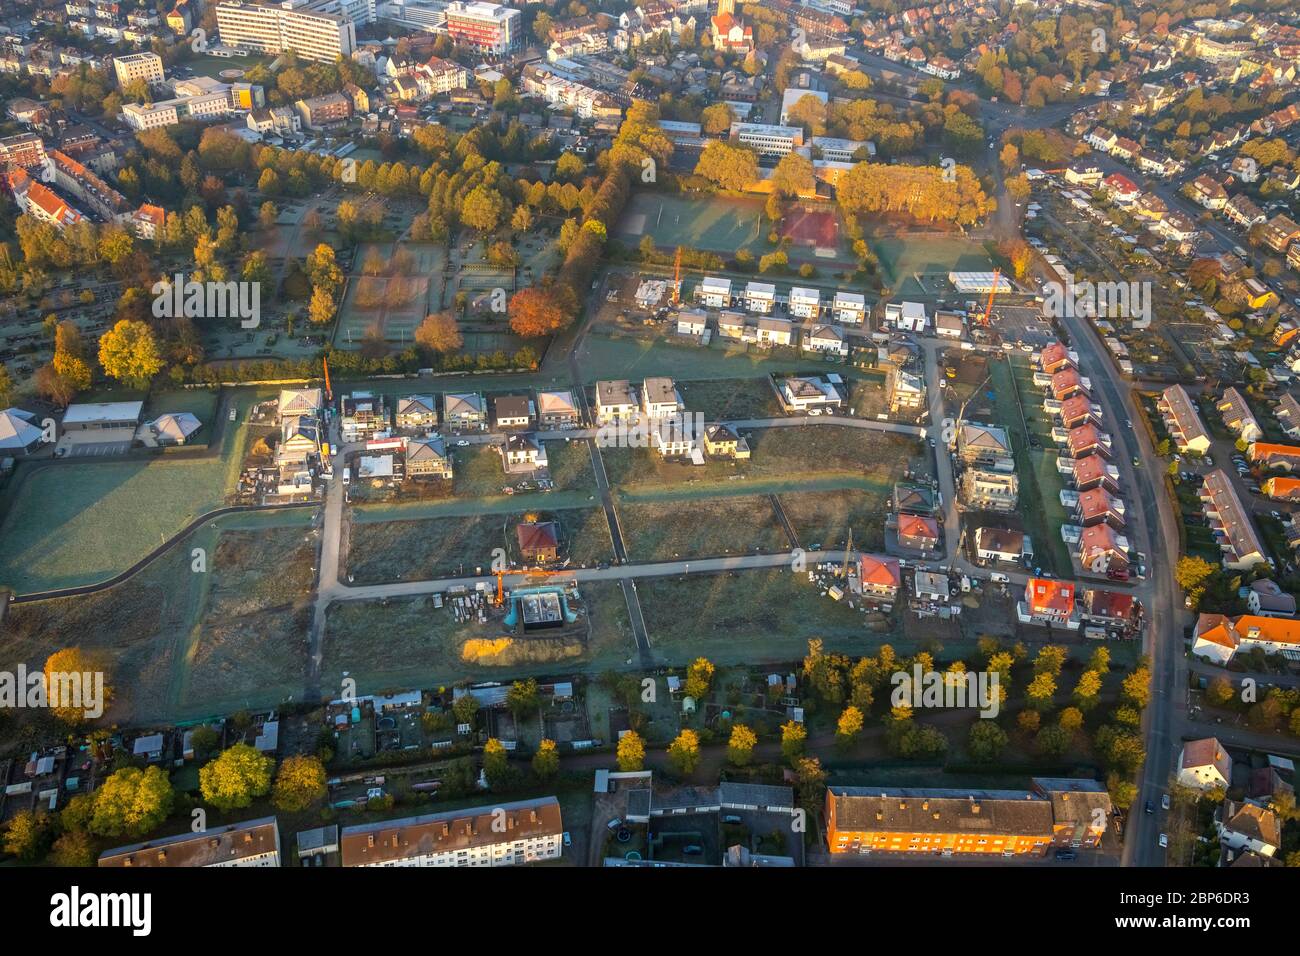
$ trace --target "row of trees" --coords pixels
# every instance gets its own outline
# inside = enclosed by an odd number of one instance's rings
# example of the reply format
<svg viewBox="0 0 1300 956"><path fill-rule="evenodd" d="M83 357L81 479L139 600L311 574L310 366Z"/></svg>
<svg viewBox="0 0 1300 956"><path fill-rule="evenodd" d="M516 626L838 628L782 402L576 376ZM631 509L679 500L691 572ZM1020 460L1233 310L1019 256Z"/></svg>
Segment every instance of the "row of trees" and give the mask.
<svg viewBox="0 0 1300 956"><path fill-rule="evenodd" d="M49 861L59 866L94 866L96 837L142 838L161 826L180 804L167 774L158 767L124 766L109 775L93 793L74 795L62 811L54 814L25 809L10 820L4 838L4 850L28 863L48 854ZM282 812L303 812L323 799L327 792L325 767L319 756L297 755L286 757L276 770L274 759L243 743L236 743L200 768L200 793L204 802L218 811L227 812L248 807L256 799L270 794L272 805ZM195 730L197 748L214 743L216 735L209 727Z"/></svg>

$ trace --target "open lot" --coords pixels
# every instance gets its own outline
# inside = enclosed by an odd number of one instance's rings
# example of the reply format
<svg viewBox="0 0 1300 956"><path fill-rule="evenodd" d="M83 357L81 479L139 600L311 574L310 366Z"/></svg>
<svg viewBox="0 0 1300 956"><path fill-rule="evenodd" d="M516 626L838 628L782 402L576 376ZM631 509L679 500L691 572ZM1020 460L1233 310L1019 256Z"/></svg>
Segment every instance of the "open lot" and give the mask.
<svg viewBox="0 0 1300 956"><path fill-rule="evenodd" d="M780 568L678 578L661 578L638 580L638 592L654 656L667 663L681 664L703 654L716 664L754 664L786 662L804 655L809 637L824 638L827 648L857 654L873 651L883 638L867 628L865 614L821 595L806 577Z"/></svg>
<svg viewBox="0 0 1300 956"><path fill-rule="evenodd" d="M302 689L307 621L301 616L311 585L312 548L307 542L306 511L271 515L235 515L210 524L131 579L112 589L87 596L11 606L6 620L0 666L11 670L20 662L39 668L55 650L74 644L105 667L115 694L106 719L116 723L139 723L200 717L255 706L272 706ZM209 568L205 574L193 571L192 548L202 548ZM267 574L268 560L276 573Z"/></svg>
<svg viewBox="0 0 1300 956"><path fill-rule="evenodd" d="M180 714L190 716L226 713L276 702L301 695L307 661L307 639L311 624L315 550L314 536L305 526L257 531L234 530L221 533L212 556L203 609L176 665L172 697Z"/></svg>
<svg viewBox="0 0 1300 956"><path fill-rule="evenodd" d="M524 515L517 512L478 514L429 519L395 520L354 520L350 529L348 568L352 583L360 585L427 579L473 573L476 567L490 568L493 548L505 548L513 557L516 546L509 533ZM591 508L538 513L539 518L560 522L562 556L568 556L575 567L611 560L612 551L606 519L602 510Z"/></svg>
<svg viewBox="0 0 1300 956"><path fill-rule="evenodd" d="M655 487L686 485L696 488L721 485L733 493L756 488L768 492L808 486L826 480L887 489L914 457L920 460L920 442L907 436L836 425L810 425L751 430L748 440L753 454L748 462L709 461L702 466L665 460L649 449L604 449L603 456L611 485L636 495L653 493Z"/></svg>
<svg viewBox="0 0 1300 956"><path fill-rule="evenodd" d="M591 624L585 640L539 637L495 643L505 635L499 623L458 625L448 609L435 609L431 596L373 602L341 602L330 606L326 627L322 685L337 687L345 673L356 679L358 693L453 683L466 678L517 677L554 673L558 665L567 671L595 672L623 665L636 653L620 587L613 583L588 584L582 590L585 618Z"/></svg>
<svg viewBox="0 0 1300 956"><path fill-rule="evenodd" d="M992 265L987 252L979 241L954 236L875 234L868 231L867 241L879 259L886 282L897 293L917 294L940 291L945 284L948 271L991 271ZM935 284L938 277L943 277L944 282Z"/></svg>
<svg viewBox="0 0 1300 956"><path fill-rule="evenodd" d="M750 496L698 498L681 501L662 500L639 502L625 502L619 505L619 518L630 559L634 561L654 561L786 550L789 543L778 521L768 497Z"/></svg>
<svg viewBox="0 0 1300 956"><path fill-rule="evenodd" d="M781 417L784 413L769 380L765 377L760 378L683 381L677 385L688 412L704 414L707 420L750 419Z"/></svg>
<svg viewBox="0 0 1300 956"><path fill-rule="evenodd" d="M778 495L780 503L801 547L806 550L814 546L828 550L845 545L851 527L855 550L879 550L884 548L884 521L890 506L890 489L876 490L846 488L834 491L801 491Z"/></svg>
<svg viewBox="0 0 1300 956"><path fill-rule="evenodd" d="M646 234L652 236L658 246L670 248L680 245L730 256L745 248L757 257L773 248L766 241L769 224L764 220L764 199L715 196L679 196L642 192L632 196L621 219L612 232L615 237L635 247Z"/></svg>

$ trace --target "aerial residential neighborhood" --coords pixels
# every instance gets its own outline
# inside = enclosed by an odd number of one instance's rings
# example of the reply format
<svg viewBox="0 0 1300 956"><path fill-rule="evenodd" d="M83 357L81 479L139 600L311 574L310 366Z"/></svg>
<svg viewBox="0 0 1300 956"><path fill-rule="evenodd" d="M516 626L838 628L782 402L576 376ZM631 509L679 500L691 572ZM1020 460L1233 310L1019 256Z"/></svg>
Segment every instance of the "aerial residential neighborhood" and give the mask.
<svg viewBox="0 0 1300 956"><path fill-rule="evenodd" d="M991 886L1044 871L1111 891L1106 873L1157 867L1227 892L1247 870L1300 868L1300 614L1300 10L1265 0L1187 5L1157 0L996 2L631 0L4 0L0 19L0 870L360 867L701 870L985 867Z"/></svg>

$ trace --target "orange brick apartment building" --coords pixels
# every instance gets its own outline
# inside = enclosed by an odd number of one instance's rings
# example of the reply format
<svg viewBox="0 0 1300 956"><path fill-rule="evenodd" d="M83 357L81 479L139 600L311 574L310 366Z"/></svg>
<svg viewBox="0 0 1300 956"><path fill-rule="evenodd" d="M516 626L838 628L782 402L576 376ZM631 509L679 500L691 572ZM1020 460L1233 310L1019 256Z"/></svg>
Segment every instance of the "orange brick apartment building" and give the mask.
<svg viewBox="0 0 1300 956"><path fill-rule="evenodd" d="M1093 780L1036 779L1034 791L983 790L901 789L863 787L829 787L826 795L827 844L831 853L861 853L882 852L937 855L947 857L969 854L1010 856L1045 854L1049 847L1097 847L1112 809L1104 786ZM1092 807L1100 807L1104 813L1094 816Z"/></svg>

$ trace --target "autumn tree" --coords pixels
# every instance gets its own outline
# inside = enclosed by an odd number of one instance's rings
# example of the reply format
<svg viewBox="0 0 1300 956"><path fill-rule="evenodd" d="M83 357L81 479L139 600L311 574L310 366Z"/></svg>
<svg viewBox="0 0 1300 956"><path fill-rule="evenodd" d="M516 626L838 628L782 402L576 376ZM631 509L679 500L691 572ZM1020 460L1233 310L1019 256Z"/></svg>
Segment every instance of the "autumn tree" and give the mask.
<svg viewBox="0 0 1300 956"><path fill-rule="evenodd" d="M714 665L706 658L700 657L689 665L684 688L686 695L694 698L698 701L707 696L715 670Z"/></svg>
<svg viewBox="0 0 1300 956"><path fill-rule="evenodd" d="M485 745L483 755L483 771L490 785L497 786L504 782L508 775L508 754L502 742L496 738L489 738Z"/></svg>
<svg viewBox="0 0 1300 956"><path fill-rule="evenodd" d="M118 770L108 777L94 793L93 811L88 822L88 830L98 835L140 837L158 827L170 813L174 798L174 793L166 774L156 765L145 768L127 767Z"/></svg>
<svg viewBox="0 0 1300 956"><path fill-rule="evenodd" d="M510 328L518 335L527 338L553 334L568 326L574 317L568 306L568 298L558 285L544 285L521 289L512 295L507 306Z"/></svg>
<svg viewBox="0 0 1300 956"><path fill-rule="evenodd" d="M843 746L851 746L859 737L864 725L864 717L862 711L853 705L849 705L842 711L837 723L837 742Z"/></svg>
<svg viewBox="0 0 1300 956"><path fill-rule="evenodd" d="M807 736L807 732L803 724L790 720L781 727L782 737L781 743L783 756L789 761L793 763L803 752Z"/></svg>
<svg viewBox="0 0 1300 956"><path fill-rule="evenodd" d="M47 697L51 712L57 719L71 726L79 726L83 721L101 716L112 693L105 675L98 700L94 700L95 688L86 686L87 679L94 680L93 674L103 675L102 665L88 657L76 646L55 651L45 662L44 675ZM76 701L76 691L72 689L70 698L69 688L80 687L80 701Z"/></svg>
<svg viewBox="0 0 1300 956"><path fill-rule="evenodd" d="M420 345L434 352L445 354L459 351L463 345L463 336L454 316L449 312L438 312L428 314L415 331L415 341Z"/></svg>
<svg viewBox="0 0 1300 956"><path fill-rule="evenodd" d="M632 772L639 771L643 768L645 755L645 747L643 739L634 731L627 731L619 740L617 746L617 762L621 772Z"/></svg>
<svg viewBox="0 0 1300 956"><path fill-rule="evenodd" d="M50 817L43 811L34 811L30 809L22 809L11 818L5 831L3 846L5 852L17 857L20 861L31 862L39 856L43 849L50 831Z"/></svg>
<svg viewBox="0 0 1300 956"><path fill-rule="evenodd" d="M319 757L306 755L291 755L284 760L277 771L272 790L272 803L278 809L285 812L300 812L325 798L327 794L326 773L324 765Z"/></svg>
<svg viewBox="0 0 1300 956"><path fill-rule="evenodd" d="M164 365L153 330L144 321L121 319L99 339L99 362L106 374L133 388L145 389Z"/></svg>
<svg viewBox="0 0 1300 956"><path fill-rule="evenodd" d="M200 791L205 801L220 810L226 811L249 806L255 798L267 794L271 789L274 760L262 754L250 745L241 742L234 745L199 770Z"/></svg>
<svg viewBox="0 0 1300 956"><path fill-rule="evenodd" d="M815 189L815 180L812 160L793 152L783 157L778 163L771 177L771 184L775 194L791 197L802 195Z"/></svg>
<svg viewBox="0 0 1300 956"><path fill-rule="evenodd" d="M690 729L683 729L668 749L668 758L673 767L680 773L686 775L693 773L699 762L700 754L698 733Z"/></svg>
<svg viewBox="0 0 1300 956"><path fill-rule="evenodd" d="M560 757L555 740L543 738L540 743L531 763L534 774L541 780L549 780L555 777L560 767Z"/></svg>
<svg viewBox="0 0 1300 956"><path fill-rule="evenodd" d="M744 724L737 723L733 725L728 744L728 760L737 766L746 766L751 762L754 749L757 744L757 736L751 728Z"/></svg>
<svg viewBox="0 0 1300 956"><path fill-rule="evenodd" d="M1051 708L1056 687L1056 682L1054 677L1051 673L1043 672L1034 677L1026 691L1029 705L1039 711L1044 711Z"/></svg>
<svg viewBox="0 0 1300 956"><path fill-rule="evenodd" d="M460 217L462 223L481 232L493 232L509 214L509 203L497 190L484 185L478 185L469 192L461 202Z"/></svg>
<svg viewBox="0 0 1300 956"><path fill-rule="evenodd" d="M322 325L331 321L334 315L334 302L331 294L324 286L318 286L313 290L308 311L308 317L311 322L318 325Z"/></svg>
<svg viewBox="0 0 1300 956"><path fill-rule="evenodd" d="M1007 735L995 721L982 719L974 722L970 729L968 737L968 751L972 759L978 762L989 762L995 760L1002 752L1008 741Z"/></svg>
<svg viewBox="0 0 1300 956"><path fill-rule="evenodd" d="M695 174L709 180L724 190L739 191L758 180L759 174L756 154L750 149L719 140L711 140L704 148L695 168Z"/></svg>
<svg viewBox="0 0 1300 956"><path fill-rule="evenodd" d="M476 697L469 693L465 693L455 699L452 707L453 715L458 723L472 726L480 706Z"/></svg>

